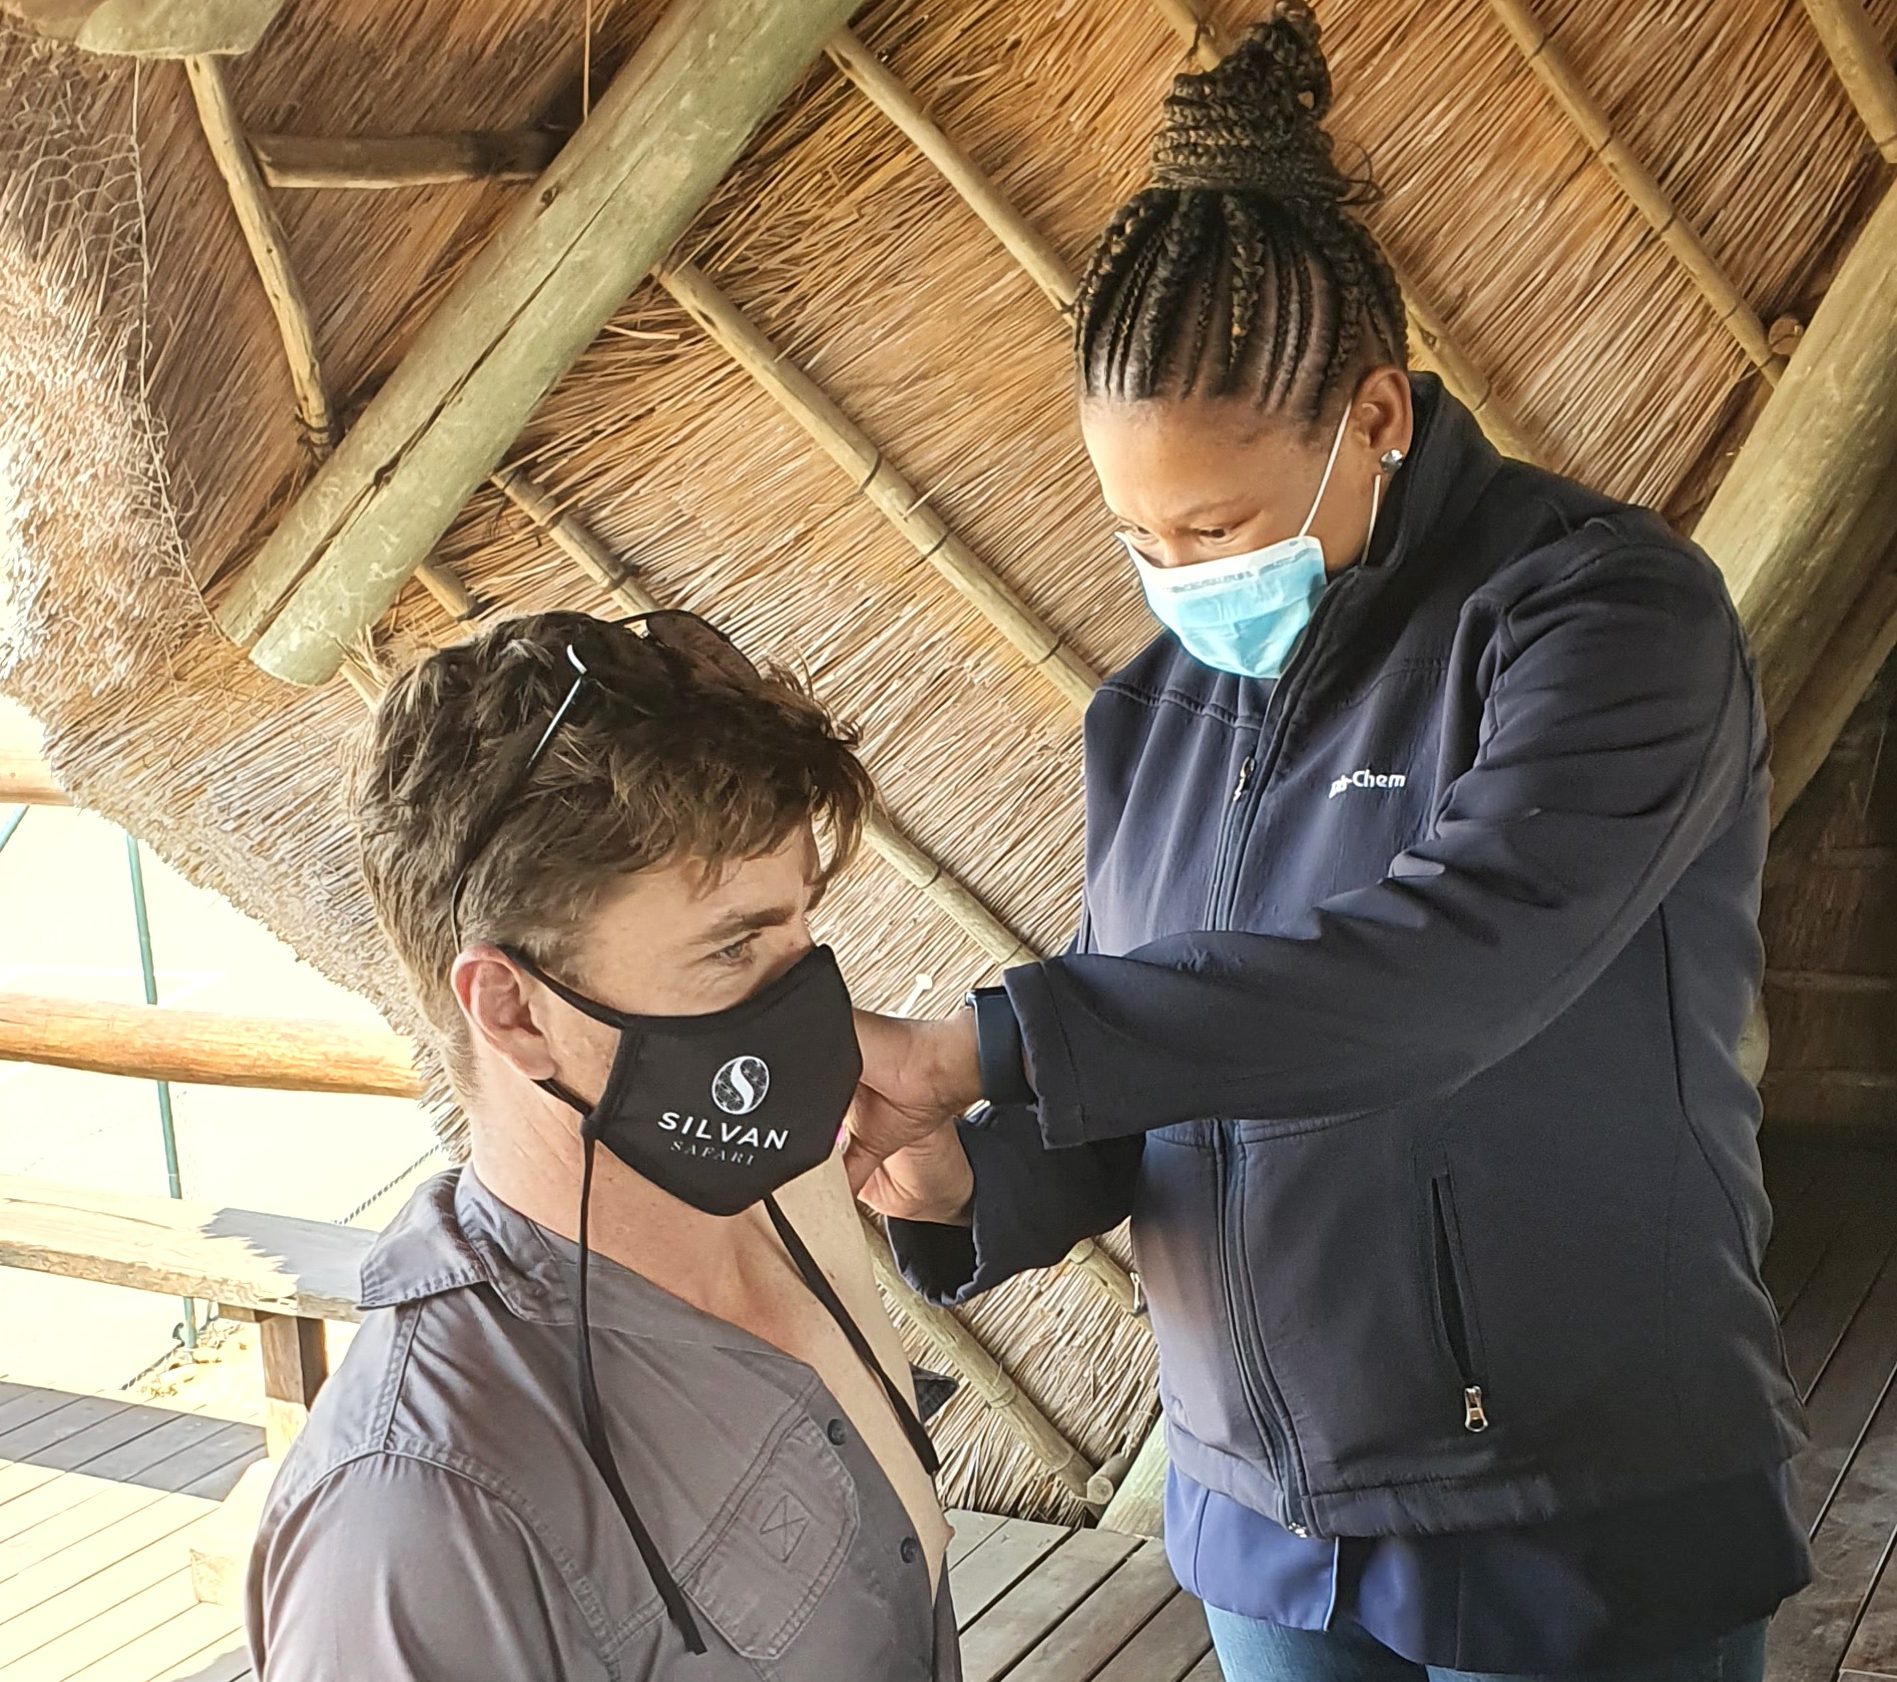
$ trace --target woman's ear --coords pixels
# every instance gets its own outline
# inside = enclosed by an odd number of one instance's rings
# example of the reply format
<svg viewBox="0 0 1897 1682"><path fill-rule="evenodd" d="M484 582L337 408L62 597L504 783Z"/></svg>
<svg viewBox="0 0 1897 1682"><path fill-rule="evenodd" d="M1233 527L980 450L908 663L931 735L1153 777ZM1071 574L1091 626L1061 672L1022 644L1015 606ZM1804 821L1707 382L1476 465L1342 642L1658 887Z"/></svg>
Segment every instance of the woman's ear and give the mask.
<svg viewBox="0 0 1897 1682"><path fill-rule="evenodd" d="M525 1078L536 1081L549 1078L556 1072L553 1051L534 1016L533 1005L538 985L494 946L477 946L461 952L451 969L451 984L476 1044L484 1044Z"/></svg>
<svg viewBox="0 0 1897 1682"><path fill-rule="evenodd" d="M1414 421L1411 385L1407 373L1392 364L1374 369L1360 385L1354 405L1356 422L1362 428L1372 457L1377 459L1392 448L1409 455L1413 443Z"/></svg>

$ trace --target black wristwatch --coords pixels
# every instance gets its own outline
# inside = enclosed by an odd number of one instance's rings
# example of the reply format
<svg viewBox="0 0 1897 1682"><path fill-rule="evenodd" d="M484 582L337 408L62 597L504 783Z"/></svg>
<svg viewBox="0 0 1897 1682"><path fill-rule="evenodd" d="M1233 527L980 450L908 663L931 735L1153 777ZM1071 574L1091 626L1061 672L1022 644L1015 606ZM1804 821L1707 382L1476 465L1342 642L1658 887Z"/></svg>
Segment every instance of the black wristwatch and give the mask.
<svg viewBox="0 0 1897 1682"><path fill-rule="evenodd" d="M1027 1076L1024 1044L1019 1021L1005 987L976 988L967 994L964 1002L973 1010L983 1099L992 1105L1031 1104L1037 1099Z"/></svg>

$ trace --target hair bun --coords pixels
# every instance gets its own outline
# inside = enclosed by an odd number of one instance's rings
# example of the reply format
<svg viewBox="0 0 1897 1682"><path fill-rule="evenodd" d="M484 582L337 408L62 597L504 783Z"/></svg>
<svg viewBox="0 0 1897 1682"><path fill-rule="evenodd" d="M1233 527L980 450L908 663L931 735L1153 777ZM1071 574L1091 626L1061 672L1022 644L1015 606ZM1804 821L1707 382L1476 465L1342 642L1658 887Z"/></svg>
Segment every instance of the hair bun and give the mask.
<svg viewBox="0 0 1897 1682"><path fill-rule="evenodd" d="M1323 123L1332 106L1332 86L1316 20L1308 5L1279 4L1271 20L1251 28L1237 47L1211 70L1177 76L1164 105L1164 121L1153 151L1153 186L1164 189L1259 193L1289 205L1342 205L1368 202L1372 189L1337 168Z"/></svg>

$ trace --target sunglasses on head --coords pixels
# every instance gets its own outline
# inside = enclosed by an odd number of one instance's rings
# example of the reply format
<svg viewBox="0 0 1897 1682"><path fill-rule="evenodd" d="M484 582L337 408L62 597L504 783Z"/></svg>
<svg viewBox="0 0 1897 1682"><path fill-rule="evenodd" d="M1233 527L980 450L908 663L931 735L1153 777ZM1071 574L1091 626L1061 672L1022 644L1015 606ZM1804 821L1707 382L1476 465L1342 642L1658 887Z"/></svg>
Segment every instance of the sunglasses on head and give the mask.
<svg viewBox="0 0 1897 1682"><path fill-rule="evenodd" d="M696 614L681 610L659 610L614 621L594 621L601 632L627 632L626 647L660 661L665 651L727 681L747 686L760 680L758 669L723 632ZM581 649L570 639L564 653L576 676L541 734L465 841L450 897L450 923L456 951L461 949L460 907L471 872L493 840L592 676Z"/></svg>

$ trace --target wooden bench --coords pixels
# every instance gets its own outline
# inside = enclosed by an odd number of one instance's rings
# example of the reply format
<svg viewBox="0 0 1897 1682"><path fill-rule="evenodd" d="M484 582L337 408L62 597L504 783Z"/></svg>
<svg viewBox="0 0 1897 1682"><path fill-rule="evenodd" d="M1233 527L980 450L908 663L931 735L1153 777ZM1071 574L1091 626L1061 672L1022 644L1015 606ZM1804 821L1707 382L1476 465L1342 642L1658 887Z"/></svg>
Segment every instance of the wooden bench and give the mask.
<svg viewBox="0 0 1897 1682"><path fill-rule="evenodd" d="M267 1439L273 1459L295 1438L328 1371L323 1325L327 1321L356 1321L359 1269L375 1233L326 1223L187 1201L68 1187L17 1176L0 1175L0 1265L214 1302L222 1315L258 1324L263 1357Z"/></svg>

